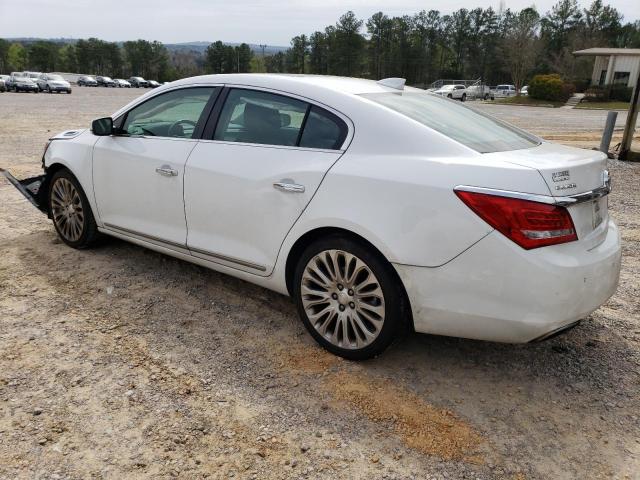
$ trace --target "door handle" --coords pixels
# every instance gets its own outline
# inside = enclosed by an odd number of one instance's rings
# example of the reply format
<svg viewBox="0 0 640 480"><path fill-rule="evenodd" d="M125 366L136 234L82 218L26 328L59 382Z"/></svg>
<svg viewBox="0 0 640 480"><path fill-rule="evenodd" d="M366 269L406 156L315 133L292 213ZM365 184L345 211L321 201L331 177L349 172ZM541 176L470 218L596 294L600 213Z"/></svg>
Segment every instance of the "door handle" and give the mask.
<svg viewBox="0 0 640 480"><path fill-rule="evenodd" d="M162 166L155 169L155 170L158 174L169 177L176 176L178 175L178 171L174 169L169 165L164 165Z"/></svg>
<svg viewBox="0 0 640 480"><path fill-rule="evenodd" d="M296 184L289 181L285 180L280 182L273 183L274 188L278 189L285 192L300 193L304 193L305 189L304 185Z"/></svg>

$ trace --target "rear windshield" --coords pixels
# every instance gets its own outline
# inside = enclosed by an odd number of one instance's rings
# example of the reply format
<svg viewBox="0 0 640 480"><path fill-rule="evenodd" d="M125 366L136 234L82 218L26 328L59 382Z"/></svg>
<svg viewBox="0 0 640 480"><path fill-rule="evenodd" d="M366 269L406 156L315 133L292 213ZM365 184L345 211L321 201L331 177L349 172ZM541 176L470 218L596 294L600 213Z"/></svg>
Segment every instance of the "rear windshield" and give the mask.
<svg viewBox="0 0 640 480"><path fill-rule="evenodd" d="M51 75L51 74L47 77L51 80L64 80L62 76L58 75Z"/></svg>
<svg viewBox="0 0 640 480"><path fill-rule="evenodd" d="M402 114L468 147L481 153L487 153L532 148L540 143L534 136L461 104L430 93L414 92L393 93L379 93L363 94L362 96Z"/></svg>

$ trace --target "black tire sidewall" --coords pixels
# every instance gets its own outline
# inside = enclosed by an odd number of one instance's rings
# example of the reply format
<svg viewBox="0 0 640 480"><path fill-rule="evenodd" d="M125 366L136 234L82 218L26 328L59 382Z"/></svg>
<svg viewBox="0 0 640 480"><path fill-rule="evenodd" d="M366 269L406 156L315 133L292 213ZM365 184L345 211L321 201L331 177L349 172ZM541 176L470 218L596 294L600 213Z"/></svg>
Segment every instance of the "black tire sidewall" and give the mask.
<svg viewBox="0 0 640 480"><path fill-rule="evenodd" d="M359 241L340 235L332 235L312 242L304 251L298 260L294 273L293 288L294 299L298 313L303 323L316 342L333 354L352 360L363 360L379 355L388 347L403 329L406 324L404 291L390 263L370 247ZM332 249L341 250L353 254L369 266L375 275L379 282L383 292L385 304L385 320L381 331L377 338L370 344L360 350L345 349L334 345L327 341L314 327L309 320L303 305L300 290L301 281L304 270L309 260L322 251Z"/></svg>
<svg viewBox="0 0 640 480"><path fill-rule="evenodd" d="M80 196L82 207L85 213L84 217L82 234L77 241L69 241L60 231L55 221L53 221L54 227L60 239L70 247L80 249L89 246L95 238L97 229L92 211L91 206L80 184L73 174L69 170L63 169L54 173L48 185L48 198L49 212L53 220L53 215L51 207L51 198L53 186L58 179L64 178L71 182L77 190Z"/></svg>

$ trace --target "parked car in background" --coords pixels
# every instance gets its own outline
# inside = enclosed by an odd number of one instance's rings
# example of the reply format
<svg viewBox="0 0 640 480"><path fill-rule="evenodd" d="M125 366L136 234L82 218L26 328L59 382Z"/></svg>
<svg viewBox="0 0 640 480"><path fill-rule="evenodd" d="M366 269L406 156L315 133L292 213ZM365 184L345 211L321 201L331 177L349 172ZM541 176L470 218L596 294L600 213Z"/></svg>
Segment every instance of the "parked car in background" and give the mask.
<svg viewBox="0 0 640 480"><path fill-rule="evenodd" d="M148 86L151 88L156 88L160 86L161 84L158 82L154 80L149 80L148 82Z"/></svg>
<svg viewBox="0 0 640 480"><path fill-rule="evenodd" d="M466 88L467 98L479 99L486 100L490 100L488 99L494 100L495 97L489 86L485 85L473 85Z"/></svg>
<svg viewBox="0 0 640 480"><path fill-rule="evenodd" d="M22 92L20 91L38 93L39 89L35 81L28 76L24 72L12 74L10 79L11 89L15 92Z"/></svg>
<svg viewBox="0 0 640 480"><path fill-rule="evenodd" d="M105 76L97 76L96 79L98 86L109 87L116 87L116 83L115 82L111 77Z"/></svg>
<svg viewBox="0 0 640 480"><path fill-rule="evenodd" d="M13 88L13 79L16 77L20 76L24 76L24 72L11 72L7 79L5 79L5 83L7 90L7 91L11 91Z"/></svg>
<svg viewBox="0 0 640 480"><path fill-rule="evenodd" d="M464 102L467 98L466 87L461 84L455 84L451 85L444 85L431 93L442 96L452 99L458 99Z"/></svg>
<svg viewBox="0 0 640 480"><path fill-rule="evenodd" d="M6 86L7 81L9 78L9 76L5 75L0 75L0 92L6 92L7 90L7 84Z"/></svg>
<svg viewBox="0 0 640 480"><path fill-rule="evenodd" d="M57 74L44 73L40 75L37 81L37 84L40 91L45 91L49 93L57 92L55 93L65 92L70 95L72 91L70 83L64 79L61 75Z"/></svg>
<svg viewBox="0 0 640 480"><path fill-rule="evenodd" d="M406 328L426 333L514 343L540 341L575 325L604 303L617 289L621 263L620 233L607 208L610 183L605 153L553 144L475 110L408 86L401 79L371 80L321 76L229 74L182 79L148 92L107 117L94 120L90 129L75 129L57 134L46 145L42 160L44 174L20 181L4 173L33 204L48 214L61 240L72 248L89 247L102 232L260 285L292 297L303 324L317 342L334 354L362 360L379 354Z"/></svg>
<svg viewBox="0 0 640 480"><path fill-rule="evenodd" d="M144 88L148 87L148 82L142 77L136 76L132 76L128 80L132 87L139 88Z"/></svg>
<svg viewBox="0 0 640 480"><path fill-rule="evenodd" d="M500 85L499 85L495 88L494 93L495 97L508 97L515 96L517 93L516 87L513 85L506 84L502 84Z"/></svg>
<svg viewBox="0 0 640 480"><path fill-rule="evenodd" d="M526 96L528 96L528 86L524 86L520 91L520 94Z"/></svg>
<svg viewBox="0 0 640 480"><path fill-rule="evenodd" d="M31 79L36 83L41 74L42 76L42 72L34 72L26 71L24 72L27 77Z"/></svg>
<svg viewBox="0 0 640 480"><path fill-rule="evenodd" d="M122 79L115 78L117 79L114 79L115 85L116 87L121 88L131 88L131 84L126 80Z"/></svg>
<svg viewBox="0 0 640 480"><path fill-rule="evenodd" d="M84 75L86 76L80 76L77 81L77 85L79 86L94 87L98 86L96 79L92 76Z"/></svg>

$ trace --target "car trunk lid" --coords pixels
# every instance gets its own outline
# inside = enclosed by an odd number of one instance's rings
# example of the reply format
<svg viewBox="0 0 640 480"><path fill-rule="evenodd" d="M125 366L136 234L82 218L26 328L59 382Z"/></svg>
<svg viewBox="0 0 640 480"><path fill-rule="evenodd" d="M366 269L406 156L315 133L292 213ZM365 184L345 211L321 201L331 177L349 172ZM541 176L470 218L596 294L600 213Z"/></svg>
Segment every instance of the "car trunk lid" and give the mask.
<svg viewBox="0 0 640 480"><path fill-rule="evenodd" d="M498 155L506 162L536 169L540 174L549 188L550 195L555 198L557 203L567 207L571 215L580 241L584 241L587 248L592 248L605 239L608 222L608 203L609 179L606 167L607 156L598 151L586 150L544 142L534 148L495 153L490 155Z"/></svg>

